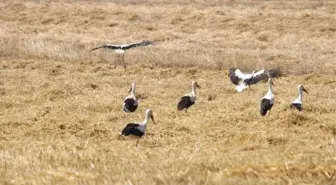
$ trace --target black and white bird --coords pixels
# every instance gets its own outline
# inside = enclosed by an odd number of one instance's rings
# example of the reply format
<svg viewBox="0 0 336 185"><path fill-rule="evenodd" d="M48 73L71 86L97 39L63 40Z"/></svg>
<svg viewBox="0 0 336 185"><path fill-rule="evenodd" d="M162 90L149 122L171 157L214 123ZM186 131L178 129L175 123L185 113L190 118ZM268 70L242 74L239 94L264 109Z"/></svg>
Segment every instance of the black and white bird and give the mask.
<svg viewBox="0 0 336 185"><path fill-rule="evenodd" d="M130 95L125 98L123 105L123 111L126 112L133 112L137 109L138 105L138 101L135 94L135 90L136 84L134 83L132 83L132 86L129 92L131 93Z"/></svg>
<svg viewBox="0 0 336 185"><path fill-rule="evenodd" d="M302 98L303 94L302 91L306 92L308 94L307 90L301 85L300 85L296 88L298 88L298 96L295 100L290 103L290 107L293 108L294 108L300 111L302 110Z"/></svg>
<svg viewBox="0 0 336 185"><path fill-rule="evenodd" d="M124 128L121 133L121 136L129 136L133 138L137 139L136 146L138 146L139 139L143 137L141 136L144 136L146 132L147 124L149 120L150 117L155 125L155 122L153 114L151 109L147 109L146 111L146 115L144 121L139 123L128 123Z"/></svg>
<svg viewBox="0 0 336 185"><path fill-rule="evenodd" d="M243 73L238 69L234 68L230 68L228 77L229 76L232 83L236 85L237 85L236 90L239 92L241 92L248 87L252 90L250 85L256 84L260 82L269 78L275 78L279 77L283 75L282 71L278 69L265 70L265 69L257 71L253 71L252 73Z"/></svg>
<svg viewBox="0 0 336 185"><path fill-rule="evenodd" d="M268 81L269 88L267 94L263 97L261 101L260 112L261 116L265 116L268 111L269 113L270 116L271 107L272 108L274 104L274 96L272 90L272 85L274 85L272 81L272 78L269 78Z"/></svg>
<svg viewBox="0 0 336 185"><path fill-rule="evenodd" d="M186 113L187 111L187 110L190 106L194 104L196 100L196 87L200 89L201 88L196 81L192 81L192 91L190 93L183 95L178 103L177 107L178 111L180 111L184 109L185 109Z"/></svg>
<svg viewBox="0 0 336 185"><path fill-rule="evenodd" d="M107 44L91 49L90 52L98 49L105 48L115 50L116 53L119 54L117 60L119 60L120 57L119 56L121 56L121 59L124 65L125 70L126 68L126 64L124 60L124 54L126 50L137 47L142 46L154 45L155 43L151 41L143 41L139 42L130 44L118 45L111 44Z"/></svg>

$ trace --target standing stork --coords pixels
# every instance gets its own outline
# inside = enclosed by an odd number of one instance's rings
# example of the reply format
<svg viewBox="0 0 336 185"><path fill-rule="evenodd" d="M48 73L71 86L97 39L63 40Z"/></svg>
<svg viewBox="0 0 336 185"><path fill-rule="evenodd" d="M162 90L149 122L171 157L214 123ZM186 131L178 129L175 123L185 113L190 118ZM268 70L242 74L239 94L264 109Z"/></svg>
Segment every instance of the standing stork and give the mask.
<svg viewBox="0 0 336 185"><path fill-rule="evenodd" d="M300 111L302 110L302 93L303 95L302 91L306 92L308 94L307 90L301 85L299 85L298 88L298 96L295 100L290 103L291 110L293 108L295 108Z"/></svg>
<svg viewBox="0 0 336 185"><path fill-rule="evenodd" d="M135 95L135 90L136 84L134 83L132 83L132 86L129 92L130 93L131 93L130 95L125 98L123 106L123 111L126 112L133 112L137 109L138 105L138 101Z"/></svg>
<svg viewBox="0 0 336 185"><path fill-rule="evenodd" d="M237 92L241 92L248 87L252 90L251 87L251 85L256 84L263 80L265 80L269 78L275 78L279 77L283 75L282 71L278 69L265 70L265 69L257 71L253 71L252 73L243 73L238 69L234 68L230 68L228 77L229 75L231 82L237 86L236 88Z"/></svg>
<svg viewBox="0 0 336 185"><path fill-rule="evenodd" d="M274 85L272 81L272 78L269 78L268 81L269 89L266 95L262 98L261 102L260 111L261 116L265 116L268 110L270 116L271 107L272 108L274 104L274 96L272 92L272 85Z"/></svg>
<svg viewBox="0 0 336 185"><path fill-rule="evenodd" d="M144 136L146 131L148 121L150 117L155 125L155 122L153 114L151 109L147 109L146 111L146 115L144 121L139 123L128 123L124 128L121 133L121 136L130 136L133 138L137 139L136 146L137 148L139 140L142 136Z"/></svg>
<svg viewBox="0 0 336 185"><path fill-rule="evenodd" d="M196 99L196 87L200 89L201 88L196 81L192 81L192 89L191 93L185 94L185 95L181 97L180 101L178 103L177 107L178 111L180 111L184 109L185 109L185 110L187 114L187 109L192 105L195 103Z"/></svg>
<svg viewBox="0 0 336 185"><path fill-rule="evenodd" d="M126 64L124 60L124 54L126 50L140 46L143 46L154 45L155 43L151 41L143 41L139 42L130 44L121 45L107 44L91 49L90 52L98 49L105 48L111 49L116 51L115 52L118 54L118 57L117 59L118 61L121 56L122 63L123 61L124 68L126 71Z"/></svg>

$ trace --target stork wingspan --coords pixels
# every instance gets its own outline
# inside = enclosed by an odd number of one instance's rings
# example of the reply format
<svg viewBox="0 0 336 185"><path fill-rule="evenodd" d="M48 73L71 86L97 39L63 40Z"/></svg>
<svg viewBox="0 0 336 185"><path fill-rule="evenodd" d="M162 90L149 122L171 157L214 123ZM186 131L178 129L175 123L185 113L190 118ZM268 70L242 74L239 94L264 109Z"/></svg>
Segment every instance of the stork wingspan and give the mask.
<svg viewBox="0 0 336 185"><path fill-rule="evenodd" d="M120 45L106 44L92 49L89 51L93 51L101 48L106 48L115 50L117 49L121 50L125 50L136 47L141 46L154 45L155 43L151 41L141 41L141 42L130 44Z"/></svg>

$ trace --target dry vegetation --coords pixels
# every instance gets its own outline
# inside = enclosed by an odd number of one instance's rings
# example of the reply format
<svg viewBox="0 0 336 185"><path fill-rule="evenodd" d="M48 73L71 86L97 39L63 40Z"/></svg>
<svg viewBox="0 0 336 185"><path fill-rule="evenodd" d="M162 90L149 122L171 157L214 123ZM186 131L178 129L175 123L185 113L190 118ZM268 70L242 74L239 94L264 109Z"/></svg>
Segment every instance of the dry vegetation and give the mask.
<svg viewBox="0 0 336 185"><path fill-rule="evenodd" d="M162 0L66 1L46 1L0 1L0 12L0 184L332 184L336 181L335 148L335 90L336 86L335 71L335 1L264 1L242 0L208 2L204 0L188 2ZM254 86L254 90L238 94L227 77L227 68L233 66L251 70L266 67L280 67L288 76L274 80L276 100L271 117L259 117L259 101L267 90L267 85L263 83ZM115 54L105 50L89 53L89 48L106 43L127 43L144 39L159 41L156 46L131 50L124 56L130 66L126 73L120 65L114 70ZM135 149L135 140L117 137L123 126L132 121L143 121L145 108L152 108L157 124L149 123L147 135ZM202 87L196 105L189 109L189 115L176 111L176 105L181 95L189 91L192 78L197 80ZM138 86L137 91L140 98L140 108L133 114L124 114L121 110L122 102L134 80ZM297 84L303 84L310 93L304 96L304 112L289 110L289 102L297 96Z"/></svg>

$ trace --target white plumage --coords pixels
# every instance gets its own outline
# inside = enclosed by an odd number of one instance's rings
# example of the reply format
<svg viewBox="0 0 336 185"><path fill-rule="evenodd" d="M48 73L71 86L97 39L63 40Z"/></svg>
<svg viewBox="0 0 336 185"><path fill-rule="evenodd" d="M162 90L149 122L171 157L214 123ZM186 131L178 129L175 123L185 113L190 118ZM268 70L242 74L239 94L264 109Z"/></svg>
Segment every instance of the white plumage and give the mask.
<svg viewBox="0 0 336 185"><path fill-rule="evenodd" d="M133 112L137 109L138 105L138 99L136 97L135 92L136 84L134 83L132 83L132 88L131 86L130 92L131 94L126 97L123 104L123 111L126 112Z"/></svg>
<svg viewBox="0 0 336 185"><path fill-rule="evenodd" d="M298 96L295 100L291 102L290 106L291 108L295 108L300 111L302 110L302 99L303 95L302 91L306 92L308 94L307 90L301 85L298 85Z"/></svg>
<svg viewBox="0 0 336 185"><path fill-rule="evenodd" d="M150 117L155 125L155 122L153 114L151 109L147 109L145 118L143 122L135 123L128 123L124 128L121 133L121 136L130 136L137 139L136 145L137 147L140 138L145 135L148 121Z"/></svg>
<svg viewBox="0 0 336 185"><path fill-rule="evenodd" d="M237 92L241 92L248 87L251 89L250 85L256 84L263 80L265 80L269 78L273 78L282 76L282 72L279 70L278 69L266 70L265 69L257 71L253 71L252 73L244 73L240 71L241 70L235 68L231 68L228 75L230 78L231 82L237 86L236 88Z"/></svg>
<svg viewBox="0 0 336 185"><path fill-rule="evenodd" d="M183 95L178 103L177 107L178 111L180 111L184 109L185 109L186 113L188 111L186 110L196 102L196 87L199 88L200 88L200 87L196 81L192 81L192 90L191 92L184 95Z"/></svg>
<svg viewBox="0 0 336 185"><path fill-rule="evenodd" d="M274 85L272 81L272 78L269 78L268 81L269 88L268 91L265 96L261 99L260 114L263 116L265 116L268 111L269 113L269 115L272 107L273 107L274 103L274 96L272 90L272 85Z"/></svg>
<svg viewBox="0 0 336 185"><path fill-rule="evenodd" d="M126 50L137 47L142 46L154 45L155 43L151 41L143 41L139 42L130 44L117 45L113 44L106 44L92 49L89 51L93 51L98 49L105 48L115 50L116 53L120 55L121 55L121 59L124 65L124 69L126 70L126 64L124 60L124 54ZM119 61L119 56L118 59Z"/></svg>

